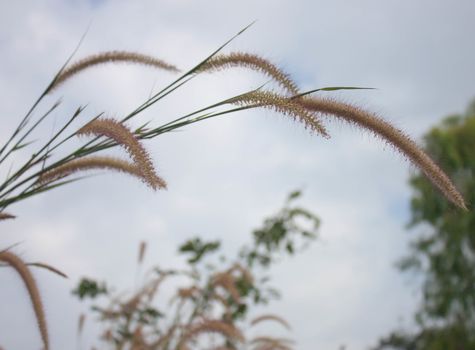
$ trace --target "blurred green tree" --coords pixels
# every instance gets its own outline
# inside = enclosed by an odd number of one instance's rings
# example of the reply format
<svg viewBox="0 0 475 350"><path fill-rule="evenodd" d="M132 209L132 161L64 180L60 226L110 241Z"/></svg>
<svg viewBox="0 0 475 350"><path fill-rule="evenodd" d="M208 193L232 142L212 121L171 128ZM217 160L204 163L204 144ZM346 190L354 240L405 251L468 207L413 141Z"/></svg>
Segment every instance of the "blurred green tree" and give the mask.
<svg viewBox="0 0 475 350"><path fill-rule="evenodd" d="M412 228L417 226L422 228L423 234L411 242L410 254L399 262L398 267L403 271L415 271L423 275L422 291L422 303L415 317L420 330L416 333L397 331L382 339L375 349L428 350L475 349L475 211L473 207L475 200L475 100L469 106L465 114L453 115L444 119L440 125L431 129L424 137L424 146L429 155L442 166L464 196L469 206L469 211L460 211L434 191L428 181L419 173L411 177L410 182L414 192L411 202L412 217L408 226Z"/></svg>

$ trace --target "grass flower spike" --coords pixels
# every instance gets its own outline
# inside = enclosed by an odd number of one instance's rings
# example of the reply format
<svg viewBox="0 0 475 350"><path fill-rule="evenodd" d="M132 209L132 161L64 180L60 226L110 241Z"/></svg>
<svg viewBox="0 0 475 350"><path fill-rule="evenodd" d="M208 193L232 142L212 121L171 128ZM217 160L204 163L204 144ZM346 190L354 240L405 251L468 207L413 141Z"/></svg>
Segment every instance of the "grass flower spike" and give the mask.
<svg viewBox="0 0 475 350"><path fill-rule="evenodd" d="M266 314L255 318L251 321L251 325L253 326L262 322L267 321L274 321L281 324L283 326L287 329L290 330L290 326L286 320L279 316L271 314Z"/></svg>
<svg viewBox="0 0 475 350"><path fill-rule="evenodd" d="M178 68L160 59L150 56L138 53L125 51L110 51L89 56L73 64L62 71L56 78L50 88L49 92L55 90L67 80L85 70L97 65L108 63L129 63L145 65L172 72L179 72Z"/></svg>
<svg viewBox="0 0 475 350"><path fill-rule="evenodd" d="M57 180L82 171L101 169L113 170L129 174L133 176L137 177L147 184L149 184L149 179L146 178L138 166L133 163L113 157L105 156L90 156L66 162L66 163L44 173L38 178L37 183L40 185L50 183Z"/></svg>
<svg viewBox="0 0 475 350"><path fill-rule="evenodd" d="M112 119L105 118L103 119L97 119L92 121L80 129L77 133L77 135L84 135L105 136L114 140L116 143L125 148L133 160L147 184L154 190L164 188L167 186L165 181L156 174L150 157L148 153L130 130L126 126L119 122Z"/></svg>
<svg viewBox="0 0 475 350"><path fill-rule="evenodd" d="M189 328L187 333L184 338L184 344L203 333L217 333L221 334L227 338L236 340L244 343L244 337L242 333L236 328L231 324L218 320L204 320L200 322L193 325Z"/></svg>
<svg viewBox="0 0 475 350"><path fill-rule="evenodd" d="M317 118L314 112L310 111L295 101L272 92L256 90L236 97L227 101L230 103L244 106L268 108L284 115L289 116L295 120L301 122L304 126L312 131L325 137L329 137L325 129Z"/></svg>
<svg viewBox="0 0 475 350"><path fill-rule="evenodd" d="M225 55L216 55L207 61L197 69L197 73L202 72L212 72L234 67L244 67L264 74L268 76L278 83L290 95L296 95L299 91L295 82L291 79L289 75L284 72L274 64L258 55L240 52L236 52Z"/></svg>
<svg viewBox="0 0 475 350"><path fill-rule="evenodd" d="M46 321L44 310L40 294L36 282L27 265L16 255L8 251L2 251L0 254L0 260L6 263L16 270L16 271L20 276L26 287L32 303L41 336L44 344L45 350L49 350L49 340Z"/></svg>
<svg viewBox="0 0 475 350"><path fill-rule="evenodd" d="M420 147L412 140L400 130L396 128L388 122L376 115L356 106L336 101L332 99L312 98L296 98L300 105L310 111L316 112L325 115L330 115L336 118L370 131L387 142L407 158L424 173L427 177L445 196L449 200L462 209L467 209L463 198L459 192L448 177Z"/></svg>
<svg viewBox="0 0 475 350"><path fill-rule="evenodd" d="M10 219L14 219L15 217L14 215L4 212L0 212L0 221Z"/></svg>

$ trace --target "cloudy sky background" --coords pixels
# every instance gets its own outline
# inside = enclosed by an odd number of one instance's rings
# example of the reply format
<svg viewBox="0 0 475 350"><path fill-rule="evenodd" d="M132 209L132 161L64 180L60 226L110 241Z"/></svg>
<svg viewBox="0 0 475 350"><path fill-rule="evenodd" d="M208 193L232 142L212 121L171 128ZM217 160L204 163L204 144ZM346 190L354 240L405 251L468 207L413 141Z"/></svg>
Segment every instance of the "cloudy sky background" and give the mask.
<svg viewBox="0 0 475 350"><path fill-rule="evenodd" d="M43 271L36 271L47 312L53 350L75 348L77 316L85 308L70 297L70 291L82 275L106 279L122 289L134 283L136 250L141 239L150 243L146 263L168 267L184 265L175 252L178 244L195 235L222 240L228 255L249 239L249 232L279 208L288 192L299 187L306 193L299 203L317 213L322 220L320 240L303 254L279 264L272 270L273 284L283 292L282 300L272 304L269 310L284 316L292 325L298 349L336 349L343 343L351 350L365 349L392 328L412 326L411 315L418 303L417 278L399 275L393 265L404 253L411 235L403 227L408 221L410 192L407 182L411 167L403 158L369 134L340 123L327 124L332 137L328 140L311 135L301 126L271 112L259 111L208 121L156 139L147 144L161 175L169 182L169 191L153 193L135 179L115 174L99 176L9 207L19 218L1 225L0 248L22 241L17 250L26 260L47 262L70 274L67 281ZM274 61L291 74L303 89L343 85L378 87L373 91L341 92L332 95L376 111L416 139L446 115L462 111L475 93L475 49L470 43L474 30L475 3L471 0L405 1L398 0L320 1L245 0L240 2L175 0L153 1L20 1L0 3L0 93L2 97L0 139L5 139L75 46L90 23L90 29L76 57L111 49L130 50L155 55L186 69L194 65L249 22L257 20L255 25L226 49L256 52ZM64 103L39 136L47 137L80 104L88 104L81 123L102 110L114 117L125 115L173 76L142 67L119 66L96 68L70 82L44 102L45 108L61 97ZM141 120L153 119L157 124L234 94L259 86L267 80L241 69L198 78L142 116ZM0 345L8 349L38 349L40 341L26 293L14 272L0 270ZM98 331L89 323L84 344L92 342Z"/></svg>

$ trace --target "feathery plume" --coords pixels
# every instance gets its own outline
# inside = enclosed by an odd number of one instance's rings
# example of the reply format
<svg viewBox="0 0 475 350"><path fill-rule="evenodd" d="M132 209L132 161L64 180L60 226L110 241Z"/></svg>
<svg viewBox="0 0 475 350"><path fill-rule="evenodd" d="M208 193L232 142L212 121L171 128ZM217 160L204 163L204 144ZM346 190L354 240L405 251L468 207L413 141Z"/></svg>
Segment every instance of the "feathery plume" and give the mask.
<svg viewBox="0 0 475 350"><path fill-rule="evenodd" d="M0 221L9 219L13 219L17 217L13 215L5 212L0 212Z"/></svg>
<svg viewBox="0 0 475 350"><path fill-rule="evenodd" d="M283 338L279 338L264 336L254 337L250 342L250 344L256 344L255 350L290 350L292 347L288 346L295 343L291 339Z"/></svg>
<svg viewBox="0 0 475 350"><path fill-rule="evenodd" d="M45 350L49 350L49 340L44 310L40 294L36 282L27 265L16 255L8 251L2 251L0 254L0 261L3 261L15 269L18 274L19 274L25 285L31 300L36 317L40 333L44 344Z"/></svg>
<svg viewBox="0 0 475 350"><path fill-rule="evenodd" d="M276 315L270 314L266 314L255 318L251 321L251 326L253 326L261 322L266 321L275 321L279 323L289 330L291 329L291 328L287 321L286 321L281 317Z"/></svg>
<svg viewBox="0 0 475 350"><path fill-rule="evenodd" d="M244 267L239 263L235 263L229 270L229 271L231 274L235 271L238 271L245 282L252 285L254 282L254 278L252 274L248 268Z"/></svg>
<svg viewBox="0 0 475 350"><path fill-rule="evenodd" d="M63 70L56 78L49 91L50 92L58 87L70 78L83 71L94 66L106 63L117 63L115 62L129 63L146 65L172 72L179 72L179 69L172 65L162 60L155 57L133 52L123 51L108 51L86 57L80 60Z"/></svg>
<svg viewBox="0 0 475 350"><path fill-rule="evenodd" d="M200 322L191 326L188 331L184 337L184 343L186 343L190 340L194 338L202 333L218 333L222 335L227 338L237 340L244 343L244 337L242 333L233 325L219 320L204 320Z"/></svg>
<svg viewBox="0 0 475 350"><path fill-rule="evenodd" d="M192 298L196 296L197 295L195 294L200 292L200 289L196 286L190 286L192 287L184 288L179 288L177 292L177 296L182 299L187 299Z"/></svg>
<svg viewBox="0 0 475 350"><path fill-rule="evenodd" d="M38 262L34 262L33 263L29 263L25 264L28 266L32 266L45 269L58 275L62 277L67 279L68 277L67 275L58 269L54 267L44 263Z"/></svg>
<svg viewBox="0 0 475 350"><path fill-rule="evenodd" d="M105 136L111 138L120 145L123 146L130 155L136 165L142 173L145 181L152 189L156 190L161 188L165 189L167 185L165 181L156 174L150 157L148 153L130 130L123 124L115 120L108 118L104 118L102 119L96 119L90 122L77 131L77 135L86 135Z"/></svg>
<svg viewBox="0 0 475 350"><path fill-rule="evenodd" d="M290 76L269 61L257 55L240 52L234 52L234 53L218 55L213 57L207 61L197 69L197 72L212 72L235 67L244 67L265 74L277 82L281 86L291 95L297 95L299 91L296 84L290 77Z"/></svg>
<svg viewBox="0 0 475 350"><path fill-rule="evenodd" d="M362 128L369 130L387 142L404 155L425 174L428 179L444 194L446 198L462 209L467 210L463 197L456 188L448 177L420 147L411 139L400 130L378 116L363 109L352 105L336 101L332 99L312 98L299 98L295 99L300 105L308 110L326 115L330 115Z"/></svg>
<svg viewBox="0 0 475 350"><path fill-rule="evenodd" d="M228 272L224 272L226 273L219 273L214 275L211 281L211 285L215 287L220 286L227 291L237 304L238 303L239 303L241 296L235 284L235 278Z"/></svg>
<svg viewBox="0 0 475 350"><path fill-rule="evenodd" d="M293 119L303 123L305 127L326 137L329 137L325 129L317 119L314 113L305 108L293 99L285 97L269 91L259 91L257 90L237 96L227 101L230 103L242 106L261 107L271 109L281 114L292 117Z"/></svg>
<svg viewBox="0 0 475 350"><path fill-rule="evenodd" d="M69 161L57 167L45 172L38 177L37 184L39 185L49 183L68 176L77 172L89 170L100 169L114 170L132 175L139 178L145 183L150 186L149 181L137 165L117 158L106 156L90 156Z"/></svg>

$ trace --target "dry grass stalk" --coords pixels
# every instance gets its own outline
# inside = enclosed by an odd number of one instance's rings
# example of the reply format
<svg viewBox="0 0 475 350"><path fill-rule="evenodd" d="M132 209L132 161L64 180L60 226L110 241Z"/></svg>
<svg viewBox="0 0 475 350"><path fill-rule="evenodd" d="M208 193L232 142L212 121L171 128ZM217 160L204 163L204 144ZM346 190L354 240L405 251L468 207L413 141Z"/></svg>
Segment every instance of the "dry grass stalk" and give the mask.
<svg viewBox="0 0 475 350"><path fill-rule="evenodd" d="M59 179L66 177L77 172L90 170L101 169L113 170L128 174L139 178L145 183L149 185L149 181L135 164L114 157L104 156L91 156L73 160L72 160L49 171L47 171L40 175L37 181L39 185L52 182Z"/></svg>
<svg viewBox="0 0 475 350"><path fill-rule="evenodd" d="M139 249L138 260L138 264L141 264L143 261L145 254L145 253L147 246L147 242L143 241L140 244Z"/></svg>
<svg viewBox="0 0 475 350"><path fill-rule="evenodd" d="M68 278L68 276L64 273L58 269L50 265L44 263L38 262L34 262L32 263L28 263L25 265L32 266L42 268L54 273L64 278Z"/></svg>
<svg viewBox="0 0 475 350"><path fill-rule="evenodd" d="M0 261L3 261L15 269L18 274L19 274L25 285L32 303L41 336L45 349L45 350L49 350L49 340L46 321L44 310L40 294L36 282L27 265L16 255L8 251L2 251L0 254Z"/></svg>
<svg viewBox="0 0 475 350"><path fill-rule="evenodd" d="M165 334L164 334L158 338L155 342L150 345L150 349L166 349L168 348L168 344L177 330L178 329L177 325L172 325Z"/></svg>
<svg viewBox="0 0 475 350"><path fill-rule="evenodd" d="M229 103L245 106L261 107L271 109L279 113L290 117L304 124L305 127L325 137L329 137L325 129L317 118L314 112L310 111L294 100L269 91L253 91L239 96L238 96L229 100Z"/></svg>
<svg viewBox="0 0 475 350"><path fill-rule="evenodd" d="M83 313L81 313L78 320L78 329L77 334L78 332L78 336L81 335L83 330L86 318L86 315Z"/></svg>
<svg viewBox="0 0 475 350"><path fill-rule="evenodd" d="M17 217L13 215L5 212L0 212L0 221L9 219L13 219Z"/></svg>
<svg viewBox="0 0 475 350"><path fill-rule="evenodd" d="M136 165L139 169L143 176L142 177L151 188L155 190L160 189L165 189L167 185L165 181L156 174L150 157L148 153L130 130L123 124L115 120L108 118L94 120L82 127L77 133L77 135L86 135L105 136L112 139L127 150Z"/></svg>
<svg viewBox="0 0 475 350"><path fill-rule="evenodd" d="M80 60L63 70L54 82L49 91L50 92L57 88L70 78L83 71L94 66L106 63L118 63L120 62L146 65L172 72L179 72L179 69L172 65L162 60L155 57L134 52L120 51L109 51L89 56Z"/></svg>
<svg viewBox="0 0 475 350"><path fill-rule="evenodd" d="M284 72L274 64L258 55L240 52L234 52L234 53L219 55L215 56L200 66L197 72L212 72L234 67L245 67L262 73L270 77L286 90L291 95L296 95L299 91L295 82L291 79L289 75Z"/></svg>
<svg viewBox="0 0 475 350"><path fill-rule="evenodd" d="M446 198L462 209L467 210L463 197L456 188L448 177L420 147L412 140L400 130L395 127L375 114L353 105L336 101L332 99L312 98L300 98L295 100L303 107L311 111L327 115L331 115L352 124L370 131L387 142L406 157L425 174L430 181L444 194Z"/></svg>
<svg viewBox="0 0 475 350"><path fill-rule="evenodd" d="M131 350L143 350L148 349L141 326L138 326L134 331L132 337L132 339Z"/></svg>
<svg viewBox="0 0 475 350"><path fill-rule="evenodd" d="M291 328L287 321L285 320L281 317L276 315L270 314L266 314L255 318L251 321L251 325L253 326L260 323L260 322L267 321L275 321L279 323L289 330L291 329Z"/></svg>

